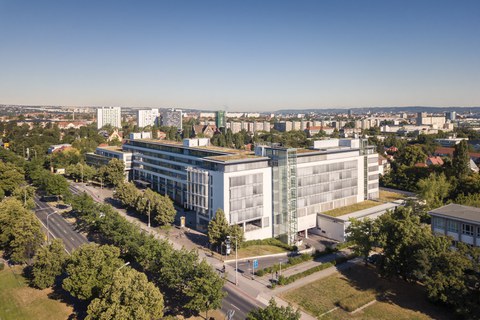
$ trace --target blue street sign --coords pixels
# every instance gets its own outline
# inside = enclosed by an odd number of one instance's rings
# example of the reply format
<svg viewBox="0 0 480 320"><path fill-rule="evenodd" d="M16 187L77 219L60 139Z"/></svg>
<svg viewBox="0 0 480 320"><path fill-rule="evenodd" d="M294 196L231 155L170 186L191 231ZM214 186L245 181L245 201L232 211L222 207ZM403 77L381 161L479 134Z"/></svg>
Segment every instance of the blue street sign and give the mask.
<svg viewBox="0 0 480 320"><path fill-rule="evenodd" d="M258 268L258 260L256 259L254 260L253 261L253 268L256 269Z"/></svg>

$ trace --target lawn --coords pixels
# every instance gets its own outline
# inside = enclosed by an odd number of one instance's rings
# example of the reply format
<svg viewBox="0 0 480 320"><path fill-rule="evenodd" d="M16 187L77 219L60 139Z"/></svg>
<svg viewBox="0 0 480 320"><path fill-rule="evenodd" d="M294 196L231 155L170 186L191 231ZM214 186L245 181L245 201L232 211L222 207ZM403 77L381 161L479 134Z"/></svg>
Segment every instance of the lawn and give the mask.
<svg viewBox="0 0 480 320"><path fill-rule="evenodd" d="M286 249L279 247L271 245L252 245L247 247L239 249L238 254L238 258L242 258L258 256L266 255L270 254L283 253L288 252ZM231 257L233 256L234 258L234 251L232 251Z"/></svg>
<svg viewBox="0 0 480 320"><path fill-rule="evenodd" d="M51 293L51 289L40 290L34 289L29 287L25 278L21 275L22 271L21 267L16 266L12 268L5 266L4 270L0 271L0 319L5 320L15 320L46 319L50 320L63 319L67 319L74 310L64 303L48 298L48 294Z"/></svg>
<svg viewBox="0 0 480 320"><path fill-rule="evenodd" d="M335 217L347 214L366 209L376 206L380 205L383 203L370 200L365 200L367 201L360 202L352 205L339 208L324 212L321 213L327 215L334 217Z"/></svg>
<svg viewBox="0 0 480 320"><path fill-rule="evenodd" d="M281 297L318 318L327 311L334 310L322 316L321 319L383 319L387 320L394 319L450 319L454 316L442 307L435 306L427 301L422 286L406 283L400 280L396 281L380 278L373 267L356 266L350 269L292 290L283 293ZM363 309L352 314L350 312L370 302L377 301Z"/></svg>
<svg viewBox="0 0 480 320"><path fill-rule="evenodd" d="M405 199L406 196L399 193L381 190L380 191L378 200L384 202L391 202L396 200Z"/></svg>

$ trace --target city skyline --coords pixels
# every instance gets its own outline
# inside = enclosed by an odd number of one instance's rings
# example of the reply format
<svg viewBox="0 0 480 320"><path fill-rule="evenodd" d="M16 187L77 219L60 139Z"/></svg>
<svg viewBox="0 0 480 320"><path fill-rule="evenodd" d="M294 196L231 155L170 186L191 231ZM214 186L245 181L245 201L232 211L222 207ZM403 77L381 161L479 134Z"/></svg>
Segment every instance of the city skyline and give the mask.
<svg viewBox="0 0 480 320"><path fill-rule="evenodd" d="M283 1L257 3L252 1L232 2L209 1L197 2L148 2L134 3L111 1L78 3L54 1L40 3L0 1L0 39L3 49L0 53L2 76L0 80L0 103L26 105L78 105L193 108L209 110L222 109L229 111L269 111L294 108L345 108L385 106L478 106L480 99L478 88L480 83L479 40L480 22L477 18L480 6L477 1L465 1L460 4L453 1L404 1L396 3L381 1L347 1L343 2L309 1L298 3Z"/></svg>

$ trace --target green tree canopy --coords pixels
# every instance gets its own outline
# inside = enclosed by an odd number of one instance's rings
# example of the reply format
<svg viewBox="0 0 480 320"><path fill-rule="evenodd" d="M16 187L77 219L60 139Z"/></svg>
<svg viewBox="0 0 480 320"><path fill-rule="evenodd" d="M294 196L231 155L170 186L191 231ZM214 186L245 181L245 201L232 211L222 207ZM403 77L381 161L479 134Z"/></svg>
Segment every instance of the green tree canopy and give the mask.
<svg viewBox="0 0 480 320"><path fill-rule="evenodd" d="M104 287L99 298L94 299L88 307L86 320L133 319L143 320L160 319L163 315L163 297L159 289L153 283L149 282L145 274L127 267L114 273L112 283Z"/></svg>
<svg viewBox="0 0 480 320"><path fill-rule="evenodd" d="M34 257L33 270L33 275L32 284L40 289L44 289L53 285L57 276L61 275L67 258L67 254L61 239L54 239L51 243L38 249Z"/></svg>
<svg viewBox="0 0 480 320"><path fill-rule="evenodd" d="M425 201L428 209L434 209L440 207L444 205L444 201L449 195L451 189L451 185L444 174L442 173L438 175L432 172L428 178L422 179L417 183L418 189L418 194L421 199Z"/></svg>
<svg viewBox="0 0 480 320"><path fill-rule="evenodd" d="M43 242L44 238L39 221L32 212L24 207L22 202L14 198L8 198L0 202L0 245L5 251L6 256L16 263L26 263L30 262L35 252Z"/></svg>
<svg viewBox="0 0 480 320"><path fill-rule="evenodd" d="M225 214L223 210L218 208L213 219L211 219L208 225L208 236L210 244L217 246L221 245L222 242L225 241L227 234L228 236L229 226L228 222L226 219Z"/></svg>
<svg viewBox="0 0 480 320"><path fill-rule="evenodd" d="M98 172L99 176L105 184L109 184L115 186L116 186L125 181L125 167L124 162L118 159L111 159L107 165L100 168Z"/></svg>
<svg viewBox="0 0 480 320"><path fill-rule="evenodd" d="M452 162L455 174L458 177L462 177L467 175L471 172L470 167L470 158L468 150L468 145L466 140L461 140L461 142L455 146Z"/></svg>
<svg viewBox="0 0 480 320"><path fill-rule="evenodd" d="M294 310L290 305L286 307L278 306L273 297L269 302L268 306L262 309L257 309L250 311L247 315L247 320L299 320L301 316L300 310Z"/></svg>
<svg viewBox="0 0 480 320"><path fill-rule="evenodd" d="M352 219L350 221L350 225L347 227L346 232L348 234L347 239L349 241L353 241L355 244L353 249L355 253L364 257L365 264L367 263L367 259L371 250L374 246L376 242L378 231L378 226L375 222L368 218L362 219L364 220Z"/></svg>
<svg viewBox="0 0 480 320"><path fill-rule="evenodd" d="M111 283L114 272L125 263L119 258L120 250L116 247L108 245L100 246L93 244L87 244L74 251L67 263L66 269L68 276L63 281L63 288L73 296L83 300L90 300L98 297L101 291L106 285Z"/></svg>

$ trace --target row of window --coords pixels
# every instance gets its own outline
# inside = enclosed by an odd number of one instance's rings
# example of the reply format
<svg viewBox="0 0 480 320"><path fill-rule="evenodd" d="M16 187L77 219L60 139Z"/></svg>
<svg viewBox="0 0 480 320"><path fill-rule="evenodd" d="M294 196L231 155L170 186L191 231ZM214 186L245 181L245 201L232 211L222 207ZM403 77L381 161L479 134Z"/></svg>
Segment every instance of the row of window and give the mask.
<svg viewBox="0 0 480 320"><path fill-rule="evenodd" d="M475 230L476 228L476 236L480 238L480 226L476 226L451 220L447 220L443 218L435 217L433 217L432 222L435 228L438 228L445 229L445 222L447 231L452 232L459 233L461 227L461 233L465 235L471 236L475 236Z"/></svg>

